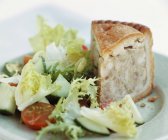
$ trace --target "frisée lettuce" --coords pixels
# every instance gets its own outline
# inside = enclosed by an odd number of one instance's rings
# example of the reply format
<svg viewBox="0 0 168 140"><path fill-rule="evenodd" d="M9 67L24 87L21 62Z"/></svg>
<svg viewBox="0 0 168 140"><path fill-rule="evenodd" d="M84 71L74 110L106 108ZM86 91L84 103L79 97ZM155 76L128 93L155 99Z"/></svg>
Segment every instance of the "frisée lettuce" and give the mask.
<svg viewBox="0 0 168 140"><path fill-rule="evenodd" d="M37 138L36 136L36 140L41 140L44 136L46 134L51 132L55 134L55 133L59 133L63 132L67 137L68 139L73 140L78 140L78 137L81 137L85 135L85 134L82 128L76 125L64 123L65 122L58 122L55 124L51 124L47 127L44 128L39 132Z"/></svg>
<svg viewBox="0 0 168 140"><path fill-rule="evenodd" d="M95 84L96 79L89 78L88 80L86 79L79 78L75 80L73 80L73 82L71 84L69 93L67 98L61 98L59 102L58 101L57 106L53 112L51 116L57 118L55 119L60 120L66 122L73 123L74 119L79 115L80 107L81 107L80 100L84 99L82 98L87 98L87 100L90 100L90 107L93 108L97 107L98 106L97 97L97 87ZM72 107L73 105L73 109Z"/></svg>
<svg viewBox="0 0 168 140"><path fill-rule="evenodd" d="M84 133L80 126L77 126L74 121L80 114L80 110L81 106L80 101L81 100L86 97L89 98L86 100L90 100L90 108L94 108L98 106L97 97L97 87L94 83L98 80L96 79L91 79L93 78L86 79L78 78L71 83L70 91L67 98L62 97L57 104L55 108L50 117L52 118L56 118L57 122L55 124L51 124L49 125L45 128L41 130L38 137L37 138L38 140L44 135L49 132L58 133L60 132L60 130L65 133L65 135L69 137L70 139L77 140L77 138L83 135ZM73 128L73 131L70 129ZM62 126L59 125L62 124ZM69 131L66 130L69 129ZM57 129L58 128L59 128L61 129Z"/></svg>
<svg viewBox="0 0 168 140"><path fill-rule="evenodd" d="M97 87L95 83L97 79L91 79L93 78L86 79L78 78L71 83L70 91L67 98L62 97L57 104L55 108L50 117L55 119L58 121L54 124L49 124L46 128L42 129L39 133L38 139L45 135L45 134L49 132L58 133L61 131L56 129L59 128L71 139L76 139L81 136L76 133L73 137L69 137L71 134L71 132L67 133L66 129L68 128L66 127L76 126L77 130L79 130L78 127L81 129L79 125L76 124L74 120L82 116L99 125L109 129L116 132L121 135L130 137L134 137L136 135L137 131L134 118L132 116L132 110L129 110L130 106L124 106L123 108L118 105L126 100L124 99L120 101L109 103L111 104L104 109L100 108L97 101ZM84 98L90 101L90 105L88 107L86 104L83 106L80 101ZM62 123L62 126L58 125Z"/></svg>

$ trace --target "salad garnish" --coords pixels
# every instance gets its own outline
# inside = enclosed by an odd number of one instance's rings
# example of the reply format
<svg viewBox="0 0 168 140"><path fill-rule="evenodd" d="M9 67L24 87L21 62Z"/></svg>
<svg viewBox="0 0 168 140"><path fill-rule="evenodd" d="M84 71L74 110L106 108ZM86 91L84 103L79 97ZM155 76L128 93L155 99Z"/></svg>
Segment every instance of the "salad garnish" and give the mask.
<svg viewBox="0 0 168 140"><path fill-rule="evenodd" d="M99 88L98 84L100 79L94 75L92 62L91 51L86 45L83 39L79 37L76 30L72 29L67 29L59 24L54 27L49 26L42 16L37 17L38 29L38 33L29 39L31 45L33 49L33 54L25 55L22 64L14 62L6 63L4 67L4 73L0 75L0 113L10 114L14 114L16 109L21 112L21 118L24 124L31 128L39 131L36 140L40 140L49 133L56 134L63 133L68 139L75 140L88 134L110 135L113 132L129 137L133 137L137 134L136 123L144 123L143 119L132 99L128 94L124 99L114 102L110 102L103 107L100 105L98 100L99 96L98 92ZM4 106L4 102L1 103L1 99L6 101L6 106Z"/></svg>

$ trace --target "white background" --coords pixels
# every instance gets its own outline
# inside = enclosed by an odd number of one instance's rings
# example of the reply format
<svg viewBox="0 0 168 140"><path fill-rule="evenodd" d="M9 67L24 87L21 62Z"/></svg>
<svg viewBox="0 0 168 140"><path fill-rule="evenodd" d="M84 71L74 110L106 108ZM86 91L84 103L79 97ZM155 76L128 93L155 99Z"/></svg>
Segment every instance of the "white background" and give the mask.
<svg viewBox="0 0 168 140"><path fill-rule="evenodd" d="M166 0L0 0L0 22L4 20L6 20L10 19L10 18L24 13L24 12L36 7L49 4L56 5L63 8L76 13L82 17L87 20L98 19L108 19L126 21L132 22L131 21L140 23L149 26L153 32L154 44L153 50L162 54L168 55L168 42L167 44L168 38L168 1Z"/></svg>

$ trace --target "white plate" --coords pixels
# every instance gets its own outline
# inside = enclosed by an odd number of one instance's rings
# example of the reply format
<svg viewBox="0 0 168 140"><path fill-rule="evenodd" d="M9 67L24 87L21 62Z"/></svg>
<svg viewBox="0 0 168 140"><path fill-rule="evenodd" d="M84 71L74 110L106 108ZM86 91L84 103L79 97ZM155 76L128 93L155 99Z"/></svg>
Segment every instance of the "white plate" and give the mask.
<svg viewBox="0 0 168 140"><path fill-rule="evenodd" d="M35 24L37 15L42 15L48 20L51 25L55 25L56 23L60 23L68 27L74 28L78 30L80 35L86 40L86 43L89 43L90 39L90 21L87 20L75 14L65 10L58 7L44 6L45 7L40 7L32 10L13 18L9 20L4 21L0 23L0 70L4 63L15 58L31 51L32 51L30 46L28 42L28 38L36 33L37 31ZM159 54L155 54L155 79L156 87L153 92L151 96L157 94L160 98L154 103L150 103L146 101L148 97L143 100L139 103L136 104L139 108L146 121L146 123L138 128L138 133L137 137L131 140L149 140L168 139L168 121L167 117L168 111L168 76L167 72L168 64L168 58ZM9 117L0 115L0 140L31 140L35 139L35 132L27 128L21 124L17 117ZM110 137L99 137L95 136L91 138L86 137L81 139L103 140L107 139L108 140L112 139L115 140L127 140L126 138L122 138L115 135L111 135ZM139 106L141 102L146 104L146 108L140 108Z"/></svg>

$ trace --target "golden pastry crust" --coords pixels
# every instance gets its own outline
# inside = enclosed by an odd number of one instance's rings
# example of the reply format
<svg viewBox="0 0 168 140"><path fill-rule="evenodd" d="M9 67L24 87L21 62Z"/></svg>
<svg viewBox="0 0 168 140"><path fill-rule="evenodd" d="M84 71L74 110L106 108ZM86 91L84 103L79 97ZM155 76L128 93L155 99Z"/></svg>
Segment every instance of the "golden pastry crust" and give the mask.
<svg viewBox="0 0 168 140"><path fill-rule="evenodd" d="M108 20L102 21L104 20L99 20L95 21L92 21L92 35L93 33L96 37L96 41L97 40L100 46L99 51L100 55L105 55L103 54L109 53L118 46L118 45L123 43L123 41L129 39L127 38L135 37L140 38L144 36L148 36L149 40L151 43L150 47L151 45L152 47L152 36L151 32L149 28L143 25L134 23L124 22L114 21Z"/></svg>
<svg viewBox="0 0 168 140"><path fill-rule="evenodd" d="M117 21L107 20L103 21L105 20L95 20L93 21L92 22L92 28L94 31L96 27L99 23L99 25L108 24L106 25L111 24L115 24L126 25L131 27L135 29L144 34L146 34L150 36L150 39L152 39L152 34L150 30L147 26L141 24L130 22L123 22ZM129 32L124 34L133 33L132 31L131 33L132 29L131 28L131 31L129 27L129 29L127 28L128 29L123 32Z"/></svg>
<svg viewBox="0 0 168 140"><path fill-rule="evenodd" d="M104 20L98 20L96 21L92 21L92 34L98 43L99 44L99 48L97 48L99 52L99 55L102 56L108 54L110 54L112 51L126 40L129 38L135 37L139 38L144 37L146 44L149 48L150 61L149 65L150 69L150 83L146 89L143 93L139 93L138 95L133 97L133 100L136 102L150 94L153 88L154 74L154 60L152 51L152 47L153 43L152 34L149 28L146 26L140 24L128 22L123 22L107 20L103 21ZM101 82L99 81L100 89L101 87Z"/></svg>

